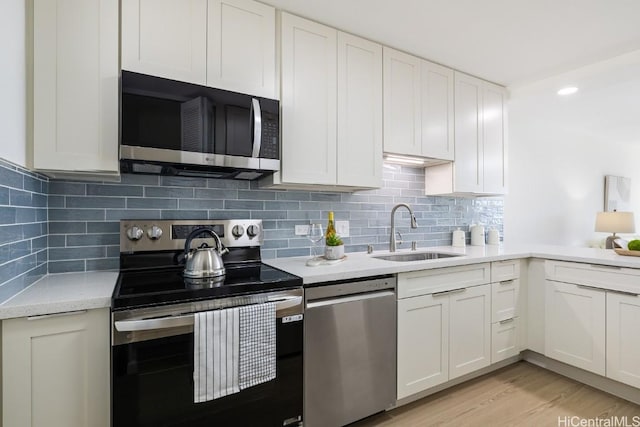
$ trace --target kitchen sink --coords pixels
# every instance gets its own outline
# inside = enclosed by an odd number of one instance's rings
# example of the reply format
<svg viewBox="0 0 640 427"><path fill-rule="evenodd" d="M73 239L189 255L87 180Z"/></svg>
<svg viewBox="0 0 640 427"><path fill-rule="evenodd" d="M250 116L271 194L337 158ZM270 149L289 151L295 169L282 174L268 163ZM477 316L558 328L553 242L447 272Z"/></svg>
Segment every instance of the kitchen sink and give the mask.
<svg viewBox="0 0 640 427"><path fill-rule="evenodd" d="M403 262L420 261L437 259L454 257L461 256L461 254L456 254L436 252L422 252L420 253L408 253L398 254L379 256L374 256L373 258L389 261Z"/></svg>

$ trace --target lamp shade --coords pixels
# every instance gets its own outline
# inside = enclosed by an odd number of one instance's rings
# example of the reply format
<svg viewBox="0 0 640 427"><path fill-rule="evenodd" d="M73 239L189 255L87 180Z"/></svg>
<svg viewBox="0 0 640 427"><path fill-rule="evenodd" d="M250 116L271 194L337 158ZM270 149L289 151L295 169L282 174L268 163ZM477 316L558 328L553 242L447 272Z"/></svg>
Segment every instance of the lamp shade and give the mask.
<svg viewBox="0 0 640 427"><path fill-rule="evenodd" d="M635 224L633 212L620 212L614 211L612 212L598 212L596 218L595 231L598 232L623 233L635 233Z"/></svg>

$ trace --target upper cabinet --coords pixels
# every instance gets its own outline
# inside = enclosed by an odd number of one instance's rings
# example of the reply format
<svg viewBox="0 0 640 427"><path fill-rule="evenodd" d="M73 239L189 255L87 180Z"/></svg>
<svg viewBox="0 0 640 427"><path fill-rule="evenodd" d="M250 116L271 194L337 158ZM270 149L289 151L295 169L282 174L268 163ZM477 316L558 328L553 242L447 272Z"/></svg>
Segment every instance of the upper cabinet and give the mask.
<svg viewBox="0 0 640 427"><path fill-rule="evenodd" d="M208 7L207 72L207 85L274 99L278 98L276 83L275 20L275 8L249 0L209 0Z"/></svg>
<svg viewBox="0 0 640 427"><path fill-rule="evenodd" d="M425 169L425 187L427 195L452 194L485 195L498 195L506 193L506 89L466 74L455 72L455 163L430 166Z"/></svg>
<svg viewBox="0 0 640 427"><path fill-rule="evenodd" d="M29 167L52 175L79 172L105 175L118 174L118 48L119 0L34 0L29 6L29 15L33 17L29 27L32 37L32 44L29 48L33 66L33 77L29 80L30 100L29 119L32 126L29 130L30 148Z"/></svg>
<svg viewBox="0 0 640 427"><path fill-rule="evenodd" d="M454 108L454 78L453 70L393 49L384 47L384 152L388 153L424 157L449 161L454 159L454 130L453 126Z"/></svg>
<svg viewBox="0 0 640 427"><path fill-rule="evenodd" d="M275 8L249 0L122 0L122 69L161 77L277 99L275 59Z"/></svg>
<svg viewBox="0 0 640 427"><path fill-rule="evenodd" d="M266 179L262 185L292 188L309 188L321 186L338 191L350 191L354 189L381 187L382 180L382 46L363 39L339 32L332 28L282 12L281 27L281 104L282 157L281 171Z"/></svg>

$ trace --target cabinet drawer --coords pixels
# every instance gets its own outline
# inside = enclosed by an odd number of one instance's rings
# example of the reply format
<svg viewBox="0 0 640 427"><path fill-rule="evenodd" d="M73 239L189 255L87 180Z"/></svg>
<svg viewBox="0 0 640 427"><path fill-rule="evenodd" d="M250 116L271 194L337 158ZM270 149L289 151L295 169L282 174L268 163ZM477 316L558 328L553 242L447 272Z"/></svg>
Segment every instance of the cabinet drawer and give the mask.
<svg viewBox="0 0 640 427"><path fill-rule="evenodd" d="M439 268L398 274L398 298L404 298L434 293L459 288L463 288L490 283L490 263L482 263L457 267Z"/></svg>
<svg viewBox="0 0 640 427"><path fill-rule="evenodd" d="M519 334L520 336L519 320L518 316L510 319L506 319L501 322L492 323L492 331L491 346L492 348L491 363L495 363L516 355L519 353Z"/></svg>
<svg viewBox="0 0 640 427"><path fill-rule="evenodd" d="M497 282L519 278L520 274L520 259L516 260L512 260L493 262L491 264L491 282Z"/></svg>
<svg viewBox="0 0 640 427"><path fill-rule="evenodd" d="M605 289L619 290L630 292L638 292L640 289L640 270L613 266L557 261L545 261L545 268L546 280L598 287Z"/></svg>
<svg viewBox="0 0 640 427"><path fill-rule="evenodd" d="M520 315L519 303L520 279L513 279L511 280L506 280L491 284L492 292L492 322L497 322L516 317Z"/></svg>

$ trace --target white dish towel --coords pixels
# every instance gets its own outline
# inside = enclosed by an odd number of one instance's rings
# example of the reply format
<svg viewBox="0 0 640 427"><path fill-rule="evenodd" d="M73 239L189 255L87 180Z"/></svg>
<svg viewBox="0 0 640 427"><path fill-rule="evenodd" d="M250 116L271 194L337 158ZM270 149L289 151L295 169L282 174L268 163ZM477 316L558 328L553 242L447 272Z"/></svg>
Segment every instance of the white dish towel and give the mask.
<svg viewBox="0 0 640 427"><path fill-rule="evenodd" d="M264 303L211 311L194 313L194 402L199 403L223 397L276 378L276 303Z"/></svg>
<svg viewBox="0 0 640 427"><path fill-rule="evenodd" d="M231 394L236 393L240 390L238 382L239 350L239 307L226 309L195 313L194 324L194 403L200 403L219 398Z"/></svg>

